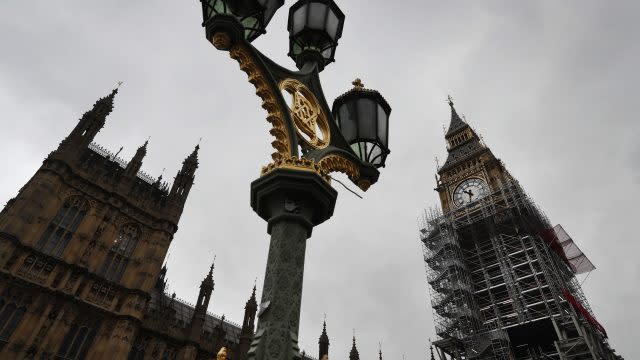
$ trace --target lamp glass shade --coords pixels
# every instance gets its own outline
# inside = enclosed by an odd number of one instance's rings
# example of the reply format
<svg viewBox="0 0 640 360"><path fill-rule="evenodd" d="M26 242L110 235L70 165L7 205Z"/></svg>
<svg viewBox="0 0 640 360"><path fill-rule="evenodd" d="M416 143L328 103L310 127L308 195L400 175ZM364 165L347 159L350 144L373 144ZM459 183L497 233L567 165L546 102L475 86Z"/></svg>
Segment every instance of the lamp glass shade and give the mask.
<svg viewBox="0 0 640 360"><path fill-rule="evenodd" d="M329 35L332 39L337 41L336 34L337 36L338 31L341 27L340 21L337 15L333 12L329 12L328 14L327 23L327 30L329 34Z"/></svg>
<svg viewBox="0 0 640 360"><path fill-rule="evenodd" d="M338 41L342 34L345 16L333 0L300 0L290 8L288 28L290 35L290 51L289 55L297 62L300 54L305 51L317 51L321 56L325 65L334 61L335 51Z"/></svg>
<svg viewBox="0 0 640 360"><path fill-rule="evenodd" d="M378 136L383 144L388 147L388 122L389 116L384 110L382 106L379 103L377 113L378 114L377 125Z"/></svg>
<svg viewBox="0 0 640 360"><path fill-rule="evenodd" d="M389 150L388 145L388 122L391 109L387 103L377 91L362 89L353 89L340 97L334 102L333 109L334 118L344 138L361 160L376 167L384 167Z"/></svg>
<svg viewBox="0 0 640 360"><path fill-rule="evenodd" d="M296 34L300 32L303 28L306 22L307 10L308 5L304 5L296 11L294 12L293 17L293 32Z"/></svg>
<svg viewBox="0 0 640 360"><path fill-rule="evenodd" d="M266 32L266 27L273 17L278 8L284 4L284 0L201 0L203 8L203 20L205 24L217 15L221 14L230 15L236 18L244 28L244 35L247 40L251 42L262 34Z"/></svg>

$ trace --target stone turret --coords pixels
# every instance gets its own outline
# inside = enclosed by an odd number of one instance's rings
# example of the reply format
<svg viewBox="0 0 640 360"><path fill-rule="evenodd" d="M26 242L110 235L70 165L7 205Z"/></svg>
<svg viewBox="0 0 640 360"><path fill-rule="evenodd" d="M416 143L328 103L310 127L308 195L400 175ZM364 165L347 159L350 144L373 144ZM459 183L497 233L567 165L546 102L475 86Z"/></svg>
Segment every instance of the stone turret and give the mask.
<svg viewBox="0 0 640 360"><path fill-rule="evenodd" d="M326 319L323 323L323 330L318 342L319 346L319 355L318 359L323 359L323 355L328 357L329 345L329 340L326 329Z"/></svg>
<svg viewBox="0 0 640 360"><path fill-rule="evenodd" d="M197 145L193 151L183 162L182 168L178 171L170 191L168 200L176 213L181 214L186 200L194 182L195 176L195 172L199 165L198 160L199 145Z"/></svg>
<svg viewBox="0 0 640 360"><path fill-rule="evenodd" d="M257 311L258 306L256 298L256 286L254 285L253 291L251 296L247 302L245 306L244 320L243 321L240 337L239 348L238 346L239 356L239 360L244 360L248 359L248 353L253 336L254 332L255 324L255 318Z"/></svg>
<svg viewBox="0 0 640 360"><path fill-rule="evenodd" d="M352 348L350 352L349 359L350 360L360 360L359 357L359 353L356 346L356 340L354 335L353 337Z"/></svg>
<svg viewBox="0 0 640 360"><path fill-rule="evenodd" d="M201 283L197 303L196 303L190 326L190 339L197 342L202 334L207 311L214 287L214 281L212 275L214 264L212 264L209 272Z"/></svg>
<svg viewBox="0 0 640 360"><path fill-rule="evenodd" d="M73 149L84 149L93 141L95 137L105 124L106 118L113 110L114 98L118 92L118 88L114 88L110 94L99 99L89 111L85 112L69 135L62 141L58 150L61 151L73 151Z"/></svg>

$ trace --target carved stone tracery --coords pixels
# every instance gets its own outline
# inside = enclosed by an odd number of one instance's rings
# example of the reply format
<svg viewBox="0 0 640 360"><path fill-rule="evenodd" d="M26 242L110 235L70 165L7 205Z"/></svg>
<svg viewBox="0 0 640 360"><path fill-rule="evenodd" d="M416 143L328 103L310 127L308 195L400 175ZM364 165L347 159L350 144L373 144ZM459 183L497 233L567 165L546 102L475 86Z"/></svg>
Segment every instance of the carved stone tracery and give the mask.
<svg viewBox="0 0 640 360"><path fill-rule="evenodd" d="M37 283L44 284L53 270L55 266L54 262L48 261L47 256L38 256L34 254L30 254L25 257L19 269L17 270L16 275L20 276L27 279L32 280Z"/></svg>

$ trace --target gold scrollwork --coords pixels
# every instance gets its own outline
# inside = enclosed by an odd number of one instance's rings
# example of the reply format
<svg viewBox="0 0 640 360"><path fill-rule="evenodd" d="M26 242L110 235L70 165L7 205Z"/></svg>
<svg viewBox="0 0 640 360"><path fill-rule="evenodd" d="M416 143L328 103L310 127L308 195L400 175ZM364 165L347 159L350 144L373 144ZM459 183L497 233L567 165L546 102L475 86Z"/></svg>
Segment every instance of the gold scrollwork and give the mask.
<svg viewBox="0 0 640 360"><path fill-rule="evenodd" d="M231 46L232 41L231 40L230 36L225 33L221 32L216 32L218 33L215 33L212 39L212 44L219 50L228 50Z"/></svg>
<svg viewBox="0 0 640 360"><path fill-rule="evenodd" d="M319 164L322 172L328 174L336 171L344 173L348 176L350 180L354 182L358 187L364 191L367 191L371 184L368 180L360 179L360 174L359 167L352 161L342 156L335 154L326 157L320 160Z"/></svg>
<svg viewBox="0 0 640 360"><path fill-rule="evenodd" d="M231 58L238 61L241 70L247 74L249 82L256 88L256 94L263 100L262 107L268 112L267 121L273 125L270 132L275 138L272 145L276 151L271 155L274 162L264 167L260 175L265 175L278 168L285 168L315 172L329 184L331 179L330 173L336 171L345 173L361 189L365 191L369 188L370 182L360 178L359 167L352 161L339 155L330 155L316 163L313 159L298 158L291 156L291 148L284 115L278 104L277 95L270 86L259 66L254 60L248 49L241 44L231 46L230 53ZM286 79L280 85L280 89L292 95L293 99L291 113L299 133L307 136L299 136L308 145L315 148L324 148L330 143L330 135L328 119L312 92L303 84L293 79ZM225 47L227 39L220 38L214 39L221 47Z"/></svg>
<svg viewBox="0 0 640 360"><path fill-rule="evenodd" d="M345 173L362 191L367 191L371 184L368 180L361 179L359 168L355 163L348 159L339 155L334 154L328 156L316 163L313 159L297 158L289 156L281 158L262 168L261 177L277 169L281 168L305 171L311 171L316 173L329 184L331 179L330 174L335 171Z"/></svg>
<svg viewBox="0 0 640 360"><path fill-rule="evenodd" d="M284 115L278 106L277 95L274 90L269 85L269 83L262 73L260 68L255 62L252 56L246 47L240 44L236 44L231 48L230 53L231 58L239 62L241 70L247 73L249 82L253 84L256 89L256 93L263 101L262 106L268 113L267 119L272 125L270 132L276 139L272 142L272 146L277 150L271 155L274 161L286 157L291 153L290 142L285 121Z"/></svg>
<svg viewBox="0 0 640 360"><path fill-rule="evenodd" d="M279 85L280 89L290 94L292 98L290 113L299 134L301 140L312 148L319 149L326 147L330 141L330 133L328 119L322 110L315 96L304 84L297 80L293 79L285 79Z"/></svg>
<svg viewBox="0 0 640 360"><path fill-rule="evenodd" d="M286 156L288 157L283 157L263 167L261 172L261 176L265 175L277 169L287 169L307 171L311 171L316 173L322 177L327 183L330 183L330 177L328 173L322 171L321 166L312 159L302 158L297 158L290 156Z"/></svg>

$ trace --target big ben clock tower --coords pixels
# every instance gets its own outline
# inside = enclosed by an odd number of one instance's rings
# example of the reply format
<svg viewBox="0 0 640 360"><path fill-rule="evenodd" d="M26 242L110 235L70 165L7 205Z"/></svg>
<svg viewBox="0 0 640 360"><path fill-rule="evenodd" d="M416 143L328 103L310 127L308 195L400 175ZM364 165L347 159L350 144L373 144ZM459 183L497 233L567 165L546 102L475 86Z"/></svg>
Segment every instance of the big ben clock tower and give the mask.
<svg viewBox="0 0 640 360"><path fill-rule="evenodd" d="M485 146L476 132L460 117L455 109L452 99L448 97L448 102L451 108L451 121L445 137L447 144L448 155L444 164L438 171L439 178L437 190L439 194L443 210L448 211L474 201L489 194L491 191L495 191L506 179L510 177L499 159L495 157L489 148Z"/></svg>
<svg viewBox="0 0 640 360"><path fill-rule="evenodd" d="M445 163L438 170L437 187L442 209L426 212L420 227L420 237L422 242L436 330L439 339L433 343L440 359L621 359L610 347L605 329L596 319L575 277L595 268L560 225L553 226L477 134L457 113L450 96L451 120L445 136L448 154Z"/></svg>

